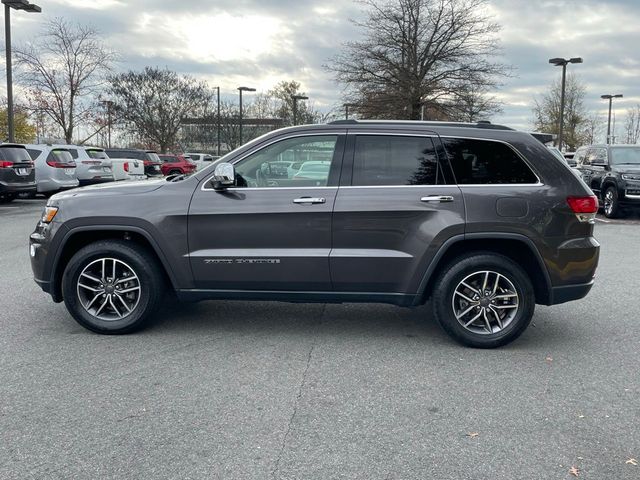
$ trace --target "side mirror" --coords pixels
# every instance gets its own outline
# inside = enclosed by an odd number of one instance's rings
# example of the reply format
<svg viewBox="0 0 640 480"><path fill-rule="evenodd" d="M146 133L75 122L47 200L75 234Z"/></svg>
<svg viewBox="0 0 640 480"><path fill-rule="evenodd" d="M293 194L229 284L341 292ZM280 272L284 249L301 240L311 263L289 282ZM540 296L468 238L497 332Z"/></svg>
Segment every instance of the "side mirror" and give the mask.
<svg viewBox="0 0 640 480"><path fill-rule="evenodd" d="M231 186L235 185L235 179L236 175L234 166L229 163L221 163L216 166L214 173L214 177L212 181L212 185L215 190L223 190Z"/></svg>

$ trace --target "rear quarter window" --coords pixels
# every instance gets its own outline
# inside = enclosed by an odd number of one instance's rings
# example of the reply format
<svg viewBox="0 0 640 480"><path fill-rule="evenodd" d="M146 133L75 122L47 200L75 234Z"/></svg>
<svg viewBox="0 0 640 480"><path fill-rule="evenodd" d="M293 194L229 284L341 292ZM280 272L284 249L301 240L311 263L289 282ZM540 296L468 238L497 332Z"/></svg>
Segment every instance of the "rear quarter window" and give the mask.
<svg viewBox="0 0 640 480"><path fill-rule="evenodd" d="M42 152L42 151L34 149L27 149L27 153L28 153L32 160L36 160L40 155Z"/></svg>
<svg viewBox="0 0 640 480"><path fill-rule="evenodd" d="M458 184L534 184L538 182L537 177L523 159L508 145L500 142L461 138L443 138L443 143Z"/></svg>

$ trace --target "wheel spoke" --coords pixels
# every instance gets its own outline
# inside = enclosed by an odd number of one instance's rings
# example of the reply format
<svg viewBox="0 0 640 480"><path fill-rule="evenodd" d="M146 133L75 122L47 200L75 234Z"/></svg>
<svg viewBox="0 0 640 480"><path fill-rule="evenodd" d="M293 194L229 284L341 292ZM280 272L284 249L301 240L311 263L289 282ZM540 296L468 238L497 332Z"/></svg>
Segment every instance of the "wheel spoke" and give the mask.
<svg viewBox="0 0 640 480"><path fill-rule="evenodd" d="M503 294L497 295L492 298L496 299L504 299L518 297L517 293L506 293L508 294Z"/></svg>
<svg viewBox="0 0 640 480"><path fill-rule="evenodd" d="M482 311L482 312L484 319L485 325L489 333L492 333L492 328L489 320L486 313L486 309Z"/></svg>
<svg viewBox="0 0 640 480"><path fill-rule="evenodd" d="M497 273L496 274L496 278L491 294L494 295L496 294L500 278L501 278L501 275Z"/></svg>
<svg viewBox="0 0 640 480"><path fill-rule="evenodd" d="M86 272L83 272L82 274L81 272L81 276L89 279L97 283L101 283L101 280L98 278L88 274Z"/></svg>
<svg viewBox="0 0 640 480"><path fill-rule="evenodd" d="M129 313L132 311L124 300L120 295L116 293L115 296L121 303L124 306L128 313Z"/></svg>
<svg viewBox="0 0 640 480"><path fill-rule="evenodd" d="M118 317L118 318L122 318L122 315L116 307L114 303L113 302L111 294L110 296L109 294L108 299L109 303L111 307L114 311Z"/></svg>
<svg viewBox="0 0 640 480"><path fill-rule="evenodd" d="M478 303L474 303L474 304L468 307L467 309L460 313L456 315L456 318L459 319L463 317L474 308L478 305Z"/></svg>
<svg viewBox="0 0 640 480"><path fill-rule="evenodd" d="M477 320L480 316L481 316L482 312L480 312L463 326L467 327Z"/></svg>
<svg viewBox="0 0 640 480"><path fill-rule="evenodd" d="M108 302L108 298L104 298L106 299L104 301L96 312L95 315L96 317L100 314L103 309L107 304Z"/></svg>
<svg viewBox="0 0 640 480"><path fill-rule="evenodd" d="M78 282L78 286L85 289L89 290L93 292L103 292L103 289L96 288L90 287L86 285L79 283Z"/></svg>
<svg viewBox="0 0 640 480"><path fill-rule="evenodd" d="M489 277L489 271L485 272L485 275L483 283L482 290L483 292L486 291L488 281Z"/></svg>
<svg viewBox="0 0 640 480"><path fill-rule="evenodd" d="M132 292L138 290L140 290L140 286L134 286L136 287L131 287L127 289L119 290L118 293L120 294L124 294Z"/></svg>
<svg viewBox="0 0 640 480"><path fill-rule="evenodd" d="M496 319L497 322L499 327L501 330L505 327L503 327L502 319L501 319L498 311L493 308L493 306L488 307L493 314Z"/></svg>
<svg viewBox="0 0 640 480"><path fill-rule="evenodd" d="M518 308L518 304L517 303L513 305L494 305L492 306L493 308L501 310L502 309L511 309Z"/></svg>
<svg viewBox="0 0 640 480"><path fill-rule="evenodd" d="M127 282L132 281L137 281L138 279L138 277L134 275L135 276L127 277L123 278L116 281L115 284L116 285Z"/></svg>
<svg viewBox="0 0 640 480"><path fill-rule="evenodd" d="M456 290L455 293L464 299L471 303L475 303L475 300L472 299L466 296L460 292Z"/></svg>
<svg viewBox="0 0 640 480"><path fill-rule="evenodd" d="M473 292L474 293L478 295L480 295L480 291L473 287L463 281L462 280L461 285L462 285Z"/></svg>
<svg viewBox="0 0 640 480"><path fill-rule="evenodd" d="M114 281L115 281L116 277L116 264L117 260L113 259L112 260L112 275L111 280Z"/></svg>
<svg viewBox="0 0 640 480"><path fill-rule="evenodd" d="M85 306L85 309L89 310L94 303L94 302L103 294L99 293L98 294L94 296L92 300Z"/></svg>

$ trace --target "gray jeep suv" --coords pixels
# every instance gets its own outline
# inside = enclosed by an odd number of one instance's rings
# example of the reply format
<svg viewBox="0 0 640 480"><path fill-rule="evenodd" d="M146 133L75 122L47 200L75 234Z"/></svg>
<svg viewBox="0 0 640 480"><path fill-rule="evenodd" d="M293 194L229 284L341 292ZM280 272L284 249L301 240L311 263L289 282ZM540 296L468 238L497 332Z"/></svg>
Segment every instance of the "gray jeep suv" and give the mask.
<svg viewBox="0 0 640 480"><path fill-rule="evenodd" d="M73 318L92 331L109 334L133 332L149 320L169 287L181 300L230 299L299 302L384 302L412 308L431 300L435 318L452 337L465 345L488 348L503 345L518 337L531 321L535 304L552 305L582 298L592 289L600 246L592 236L598 203L589 188L532 135L488 123L468 124L413 122L340 121L325 125L293 127L269 133L249 143L192 176L79 189L53 196L30 239L30 254L36 282L57 302L64 301ZM302 164L298 171L279 167L285 162Z"/></svg>

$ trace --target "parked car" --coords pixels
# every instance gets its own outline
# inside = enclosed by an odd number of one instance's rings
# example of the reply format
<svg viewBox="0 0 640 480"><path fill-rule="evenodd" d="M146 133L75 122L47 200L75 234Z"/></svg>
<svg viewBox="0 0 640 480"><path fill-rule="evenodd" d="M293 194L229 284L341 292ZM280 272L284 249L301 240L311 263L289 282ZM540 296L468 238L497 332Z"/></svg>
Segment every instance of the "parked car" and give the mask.
<svg viewBox="0 0 640 480"><path fill-rule="evenodd" d="M19 195L23 194L30 195L35 195L36 191L36 184L34 163L28 153L24 145L16 144L6 143L0 145L0 203L7 203L12 201Z"/></svg>
<svg viewBox="0 0 640 480"><path fill-rule="evenodd" d="M58 192L74 188L79 186L79 182L76 175L76 163L66 146L59 146L47 144L25 145L25 146L35 165L35 177L37 185L37 192L46 196L50 196Z"/></svg>
<svg viewBox="0 0 640 480"><path fill-rule="evenodd" d="M575 167L578 165L577 164L574 158L575 154L575 152L564 152L563 155L567 162L570 167Z"/></svg>
<svg viewBox="0 0 640 480"><path fill-rule="evenodd" d="M220 158L219 156L214 156L209 154L203 153L185 153L184 155L191 158L195 163L198 171L212 164L216 160Z"/></svg>
<svg viewBox="0 0 640 480"><path fill-rule="evenodd" d="M161 167L163 175L190 174L194 173L196 170L196 165L191 159L181 155L174 155L160 154L158 158L163 162Z"/></svg>
<svg viewBox="0 0 640 480"><path fill-rule="evenodd" d="M144 173L149 177L158 177L162 175L161 168L162 164L156 152L152 150L131 149L119 148L108 148L104 150L110 158L125 158L139 160L143 162L144 166Z"/></svg>
<svg viewBox="0 0 640 480"><path fill-rule="evenodd" d="M112 164L112 168L115 181L134 180L143 180L147 178L144 172L145 169L143 161L129 158L110 158Z"/></svg>
<svg viewBox="0 0 640 480"><path fill-rule="evenodd" d="M112 163L102 147L88 147L72 145L59 146L67 149L76 162L76 175L81 186L115 181L112 168Z"/></svg>
<svg viewBox="0 0 640 480"><path fill-rule="evenodd" d="M605 216L609 218L616 218L624 215L627 209L640 209L640 146L634 145L591 145L580 147L576 152L574 157L582 178L600 200Z"/></svg>
<svg viewBox="0 0 640 480"><path fill-rule="evenodd" d="M421 305L431 298L434 315L446 332L462 344L485 348L501 346L517 338L531 322L535 304L552 305L582 298L592 289L600 248L593 236L597 200L589 188L532 135L496 125L425 122L372 122L352 120L273 131L226 155L215 167L188 176L124 185L108 185L52 197L29 242L35 282L57 302L64 301L69 312L81 325L96 332L114 334L131 332L144 326L164 297L165 287L174 290L180 300L227 299L299 302L383 302L410 307ZM316 158L329 157L329 169L312 179L273 177L261 166L287 158Z"/></svg>
<svg viewBox="0 0 640 480"><path fill-rule="evenodd" d="M314 161L303 162L298 171L294 174L293 178L299 180L317 180L321 181L327 177L329 170L331 165L330 162Z"/></svg>

